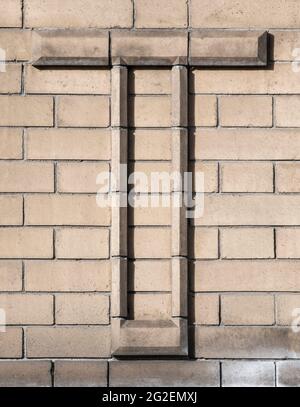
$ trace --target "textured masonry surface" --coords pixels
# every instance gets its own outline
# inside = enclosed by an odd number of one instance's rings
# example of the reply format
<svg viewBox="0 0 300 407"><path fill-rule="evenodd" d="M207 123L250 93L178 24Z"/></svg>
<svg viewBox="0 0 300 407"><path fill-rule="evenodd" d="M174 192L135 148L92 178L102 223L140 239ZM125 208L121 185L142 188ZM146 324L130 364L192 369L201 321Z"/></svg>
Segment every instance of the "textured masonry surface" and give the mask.
<svg viewBox="0 0 300 407"><path fill-rule="evenodd" d="M299 386L300 359L299 335L291 330L294 309L300 308L300 115L300 74L293 64L300 44L300 19L297 2L290 0L228 0L223 8L217 0L9 0L0 0L0 47L5 50L7 63L0 78L0 308L6 310L7 332L0 334L0 386ZM128 127L128 147L125 152L130 171L171 171L174 164L174 146L174 128L188 125L188 149L189 171L203 171L205 175L205 215L188 226L188 291L189 357L185 360L117 360L111 353L112 321L125 312L134 321L170 321L174 307L172 300L174 263L170 260L183 252L173 252L183 240L176 240L174 214L168 207L128 210L127 310L115 301L122 281L111 277L112 258L123 257L124 241L113 238L122 231L122 213L95 206L96 175L123 161L116 146L124 127ZM174 65L197 65L188 69L189 123L174 123L174 112L182 119L182 106L174 106ZM110 64L132 64L146 57L149 66L157 56L168 66L128 67L128 115L126 124L115 100L124 101L124 89L114 93L117 84L122 85L122 72L113 75ZM269 63L267 67L245 68L238 66L242 62L265 65L257 54L257 30L269 32ZM203 60L209 56L211 65L216 65L215 58L234 59L236 67L203 67ZM222 29L244 30L242 46L239 35L229 35L232 47L224 53L227 36ZM57 68L49 65L39 69L33 63L48 65L43 58L65 66ZM64 37L69 29L75 29L78 37ZM71 66L78 56L82 58L80 68ZM117 132L112 139L111 127Z"/></svg>

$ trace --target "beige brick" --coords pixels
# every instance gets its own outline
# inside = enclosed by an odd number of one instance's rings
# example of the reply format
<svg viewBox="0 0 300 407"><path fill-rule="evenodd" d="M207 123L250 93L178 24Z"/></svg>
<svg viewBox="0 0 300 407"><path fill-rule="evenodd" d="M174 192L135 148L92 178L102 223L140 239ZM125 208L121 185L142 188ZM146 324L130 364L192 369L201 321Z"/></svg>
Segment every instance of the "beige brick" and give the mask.
<svg viewBox="0 0 300 407"><path fill-rule="evenodd" d="M190 171L194 174L193 180L193 191L198 192L218 192L218 163L202 162L197 161L195 162L190 162ZM200 181L198 179L195 174L200 173L199 176L201 176ZM204 183L202 186L202 178ZM202 189L204 185L204 190Z"/></svg>
<svg viewBox="0 0 300 407"><path fill-rule="evenodd" d="M224 195L212 194L205 196L204 202L204 213L203 217L195 218L195 225L209 226L222 225L226 226L243 225L251 226L262 225L300 225L300 214L298 210L300 201L300 197L289 195L276 195L272 194L258 195Z"/></svg>
<svg viewBox="0 0 300 407"><path fill-rule="evenodd" d="M63 96L59 98L58 107L58 125L61 127L105 127L109 126L109 98L102 96Z"/></svg>
<svg viewBox="0 0 300 407"><path fill-rule="evenodd" d="M107 387L107 362L103 361L86 361L55 361L54 380L54 387Z"/></svg>
<svg viewBox="0 0 300 407"><path fill-rule="evenodd" d="M130 96L129 99L129 125L133 127L171 127L171 98L166 96L140 96L134 97Z"/></svg>
<svg viewBox="0 0 300 407"><path fill-rule="evenodd" d="M190 83L190 92L195 93L240 94L296 94L300 92L300 84L298 78L298 73L294 72L290 63L279 63L274 65L274 69L270 70L242 69L231 69L227 70L221 69L199 69L192 71Z"/></svg>
<svg viewBox="0 0 300 407"><path fill-rule="evenodd" d="M274 324L274 297L270 295L223 295L221 298L221 317L223 325L270 325Z"/></svg>
<svg viewBox="0 0 300 407"><path fill-rule="evenodd" d="M56 257L63 259L94 259L109 258L109 230L101 228L88 228L84 229L78 228L72 228L70 229L60 229L56 231Z"/></svg>
<svg viewBox="0 0 300 407"><path fill-rule="evenodd" d="M273 192L273 165L270 163L225 163L221 165L221 186L222 192Z"/></svg>
<svg viewBox="0 0 300 407"><path fill-rule="evenodd" d="M274 233L273 228L246 228L230 228L221 230L221 258L234 259L267 258L274 258Z"/></svg>
<svg viewBox="0 0 300 407"><path fill-rule="evenodd" d="M19 60L17 61L29 60L31 56L31 38L32 34L30 30L26 30L18 29L14 30L10 29L3 29L0 33L0 47L5 50L5 54L6 60L10 61Z"/></svg>
<svg viewBox="0 0 300 407"><path fill-rule="evenodd" d="M266 327L198 327L196 330L196 357L203 358L217 358L254 359L293 358L298 358L299 352L299 345L298 334L293 332L290 328Z"/></svg>
<svg viewBox="0 0 300 407"><path fill-rule="evenodd" d="M53 230L42 228L0 228L0 258L53 258Z"/></svg>
<svg viewBox="0 0 300 407"><path fill-rule="evenodd" d="M300 305L300 294L283 294L276 296L276 323L279 325L292 326L290 325L298 326L299 313Z"/></svg>
<svg viewBox="0 0 300 407"><path fill-rule="evenodd" d="M0 27L21 27L22 25L22 9L21 0L12 0L8 3L7 1L3 0L1 0L0 5Z"/></svg>
<svg viewBox="0 0 300 407"><path fill-rule="evenodd" d="M109 297L104 295L94 294L86 294L68 294L56 295L55 307L56 311L55 316L56 320L56 324L81 324L85 325L102 324L109 324Z"/></svg>
<svg viewBox="0 0 300 407"><path fill-rule="evenodd" d="M194 297L193 301L194 323L201 325L219 325L219 296L215 294L199 294Z"/></svg>
<svg viewBox="0 0 300 407"><path fill-rule="evenodd" d="M21 162L0 162L0 171L1 175L0 180L0 192L54 192L54 169L53 164Z"/></svg>
<svg viewBox="0 0 300 407"><path fill-rule="evenodd" d="M206 130L197 129L195 133L191 135L191 143L190 154L192 158L207 160L288 160L299 159L298 152L300 149L300 133L298 129L241 129L204 129ZM276 143L273 142L276 138Z"/></svg>
<svg viewBox="0 0 300 407"><path fill-rule="evenodd" d="M137 199L134 202L135 208L129 208L128 219L128 225L133 226L170 226L172 222L171 216L172 216L171 210L169 202L171 206L171 197L167 195L151 195L137 195L136 198L142 198L140 202L144 202L147 207L137 207ZM154 200L156 206L151 207L151 198L160 198L158 205ZM163 196L167 201L168 208L163 206L162 200Z"/></svg>
<svg viewBox="0 0 300 407"><path fill-rule="evenodd" d="M58 292L62 291L69 292L84 292L88 291L92 292L97 291L110 291L110 266L109 262L99 261L27 261L25 264L25 287L27 291L41 291Z"/></svg>
<svg viewBox="0 0 300 407"><path fill-rule="evenodd" d="M171 387L188 387L192 386L207 387L218 387L220 379L219 363L212 361L112 361L110 364L110 386L115 387L158 387L162 386Z"/></svg>
<svg viewBox="0 0 300 407"><path fill-rule="evenodd" d="M65 94L69 93L82 94L90 93L91 94L110 94L110 74L108 70L89 70L85 69L83 70L61 69L38 69L28 65L26 72L25 89L27 93L36 93Z"/></svg>
<svg viewBox="0 0 300 407"><path fill-rule="evenodd" d="M300 127L300 120L298 116L300 105L300 96L280 96L275 98L275 107L276 127Z"/></svg>
<svg viewBox="0 0 300 407"><path fill-rule="evenodd" d="M140 260L132 262L132 261L128 263L128 289L132 291L141 291L139 292L148 291L171 291L171 262L168 260L151 260L153 261L145 260Z"/></svg>
<svg viewBox="0 0 300 407"><path fill-rule="evenodd" d="M0 387L51 387L51 361L0 361Z"/></svg>
<svg viewBox="0 0 300 407"><path fill-rule="evenodd" d="M277 367L277 386L280 387L299 387L300 362L298 361L281 361L276 363Z"/></svg>
<svg viewBox="0 0 300 407"><path fill-rule="evenodd" d="M1 113L0 122L1 126L53 126L53 100L51 97L37 96L0 96L0 109Z"/></svg>
<svg viewBox="0 0 300 407"><path fill-rule="evenodd" d="M154 193L161 192L168 193L171 191L171 187L173 183L171 177L172 168L171 163L165 162L135 162L130 166L129 170L133 173L130 177L129 182L133 186L136 193L141 192L150 193ZM162 182L156 181L156 177L160 177L158 178Z"/></svg>
<svg viewBox="0 0 300 407"><path fill-rule="evenodd" d="M244 292L259 291L271 292L278 291L300 291L299 265L298 261L274 260L266 261L256 260L244 260L240 261L236 260L231 261L228 260L224 261L206 261L196 262L192 273L194 281L192 287L194 291L204 292L229 291L246 291Z"/></svg>
<svg viewBox="0 0 300 407"><path fill-rule="evenodd" d="M40 357L48 357L67 358L69 357L76 358L110 357L110 327L79 327L29 327L27 330L27 354L29 358Z"/></svg>
<svg viewBox="0 0 300 407"><path fill-rule="evenodd" d="M57 169L57 187L59 192L80 193L95 193L101 189L101 192L109 192L109 185L107 185L106 191L102 190L102 184L97 184L97 178L99 174L104 173L109 174L109 165L101 163L85 163L70 163L58 164Z"/></svg>
<svg viewBox="0 0 300 407"><path fill-rule="evenodd" d="M22 328L6 328L6 332L2 332L0 336L0 358L21 358L23 355L23 332Z"/></svg>
<svg viewBox="0 0 300 407"><path fill-rule="evenodd" d="M5 67L5 71L1 72L0 79L0 92L3 93L20 93L21 91L21 65L13 64L6 64Z"/></svg>
<svg viewBox="0 0 300 407"><path fill-rule="evenodd" d="M140 130L129 131L129 158L137 160L172 160L172 136L171 131L167 129L163 130L156 130L138 129Z"/></svg>
<svg viewBox="0 0 300 407"><path fill-rule="evenodd" d="M83 129L31 129L28 133L26 138L27 150L27 158L30 159L69 160L106 160L110 158L110 132L106 130Z"/></svg>
<svg viewBox="0 0 300 407"><path fill-rule="evenodd" d="M217 100L216 96L195 95L190 97L190 108L189 115L190 113L189 121L190 126L206 126L215 127L217 124Z"/></svg>
<svg viewBox="0 0 300 407"><path fill-rule="evenodd" d="M226 7L222 7L217 3L212 3L208 0L192 0L190 12L191 18L191 26L205 28L251 28L298 28L299 22L297 3L292 0L265 0L262 2L258 0L254 0L250 2L246 0L237 1L233 0L229 0Z"/></svg>
<svg viewBox="0 0 300 407"><path fill-rule="evenodd" d="M138 227L134 228L133 235L133 241L130 239L129 253L130 258L169 258L171 255L171 232L170 228L148 227L149 228L142 227Z"/></svg>
<svg viewBox="0 0 300 407"><path fill-rule="evenodd" d="M163 3L158 0L150 1L152 0L136 0L135 5L135 10L136 14L135 21L135 28L183 28L187 27L188 20L187 11L187 4L186 0L165 0Z"/></svg>
<svg viewBox="0 0 300 407"><path fill-rule="evenodd" d="M172 90L171 89L171 69L152 69L147 67L146 69L142 68L134 68L129 70L128 73L129 81L128 86L130 94L147 94L151 95L158 94L171 94Z"/></svg>
<svg viewBox="0 0 300 407"><path fill-rule="evenodd" d="M34 195L25 197L25 212L26 224L31 225L82 225L101 226L110 224L110 209L98 207L97 205L95 196L87 195Z"/></svg>
<svg viewBox="0 0 300 407"><path fill-rule="evenodd" d="M139 320L171 320L171 309L172 301L171 294L159 294L157 293L153 294L147 293L142 294L133 294L129 295L129 307L130 319Z"/></svg>
<svg viewBox="0 0 300 407"><path fill-rule="evenodd" d="M0 261L0 291L22 291L22 263L15 261Z"/></svg>
<svg viewBox="0 0 300 407"><path fill-rule="evenodd" d="M223 361L222 364L222 387L275 387L275 366L273 362L260 362L262 361L254 362L250 362L244 361L240 362L236 361Z"/></svg>
<svg viewBox="0 0 300 407"><path fill-rule="evenodd" d="M220 125L226 127L271 127L273 119L272 114L273 106L272 98L268 96L222 96L220 99Z"/></svg>
<svg viewBox="0 0 300 407"><path fill-rule="evenodd" d="M16 196L2 195L0 198L0 225L21 225L23 221L23 201L21 196Z"/></svg>
<svg viewBox="0 0 300 407"><path fill-rule="evenodd" d="M298 55L297 51L293 51L299 47L300 34L299 31L288 31L290 30L280 31L277 30L270 33L274 36L274 61L295 61L295 59ZM296 66L298 66L298 62L296 62ZM293 54L296 53L296 55Z"/></svg>
<svg viewBox="0 0 300 407"><path fill-rule="evenodd" d="M109 0L104 3L91 0L66 0L62 2L59 0L27 0L25 10L25 23L26 27L33 27L38 28L42 27L57 28L110 28L114 27L127 28L131 28L133 19L132 2L129 0Z"/></svg>
<svg viewBox="0 0 300 407"><path fill-rule="evenodd" d="M0 129L0 159L22 159L22 131L18 129L6 128L8 129Z"/></svg>
<svg viewBox="0 0 300 407"><path fill-rule="evenodd" d="M201 259L214 259L218 258L218 229L214 228L195 228L190 231L190 254L192 258Z"/></svg>
<svg viewBox="0 0 300 407"><path fill-rule="evenodd" d="M276 231L276 252L278 258L300 258L300 228L277 228Z"/></svg>
<svg viewBox="0 0 300 407"><path fill-rule="evenodd" d="M279 192L300 192L300 164L296 162L292 162L290 163L277 163L275 167L275 174L276 190Z"/></svg>
<svg viewBox="0 0 300 407"><path fill-rule="evenodd" d="M49 295L15 294L0 294L0 308L4 310L6 314L6 323L9 325L51 325L53 322L53 297Z"/></svg>

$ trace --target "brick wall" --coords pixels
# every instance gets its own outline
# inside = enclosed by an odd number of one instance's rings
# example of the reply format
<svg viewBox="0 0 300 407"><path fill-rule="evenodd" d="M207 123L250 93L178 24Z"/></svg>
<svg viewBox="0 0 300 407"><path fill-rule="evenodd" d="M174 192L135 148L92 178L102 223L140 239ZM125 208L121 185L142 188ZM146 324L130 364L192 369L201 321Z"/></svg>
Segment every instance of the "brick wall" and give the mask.
<svg viewBox="0 0 300 407"><path fill-rule="evenodd" d="M299 385L299 335L291 330L295 309L300 308L300 164L300 74L293 68L294 50L300 47L300 20L297 1L291 0L230 0L226 2L200 0L0 0L0 46L6 53L5 72L0 72L0 306L6 313L7 332L0 332L0 386L119 386L134 385L247 386L280 386ZM97 173L110 170L113 152L111 145L111 69L107 66L101 69L83 68L38 69L32 66L33 34L41 29L100 29L111 34L116 30L170 29L181 32L192 32L198 28L268 30L270 37L270 62L267 68L189 68L189 166L191 171L202 171L205 176L205 214L189 224L189 361L120 361L111 356L111 209L95 205ZM160 207L153 209L129 208L128 248L129 264L128 284L129 316L135 320L169 320L171 312L171 209ZM171 68L129 68L129 115L128 154L130 171L141 171L150 176L153 171L171 172L172 154L172 81Z"/></svg>

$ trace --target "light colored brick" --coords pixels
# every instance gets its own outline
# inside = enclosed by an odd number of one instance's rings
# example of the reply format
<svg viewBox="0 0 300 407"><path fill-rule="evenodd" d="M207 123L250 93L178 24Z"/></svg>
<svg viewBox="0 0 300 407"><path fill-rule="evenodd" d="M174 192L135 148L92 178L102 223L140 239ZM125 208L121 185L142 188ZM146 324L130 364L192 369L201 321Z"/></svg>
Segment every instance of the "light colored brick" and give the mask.
<svg viewBox="0 0 300 407"><path fill-rule="evenodd" d="M98 207L97 205L95 196L87 195L33 195L25 197L25 216L27 225L64 225L105 226L110 224L110 209Z"/></svg>
<svg viewBox="0 0 300 407"><path fill-rule="evenodd" d="M191 135L191 143L190 152L191 158L206 160L294 160L299 159L298 151L300 151L300 131L297 129L249 129L197 129L195 133ZM276 143L273 142L276 138Z"/></svg>
<svg viewBox="0 0 300 407"><path fill-rule="evenodd" d="M221 298L221 320L224 325L270 325L274 324L274 297L271 295L223 295Z"/></svg>
<svg viewBox="0 0 300 407"><path fill-rule="evenodd" d="M198 192L218 192L218 163L204 162L197 161L195 162L190 162L190 170L193 174L193 191ZM197 177L198 172L200 177L201 175L200 182ZM203 184L201 183L203 178ZM204 191L203 189L204 186Z"/></svg>
<svg viewBox="0 0 300 407"><path fill-rule="evenodd" d="M42 357L69 358L67 357L77 358L110 357L110 327L79 327L31 327L27 328L27 354L29 358Z"/></svg>
<svg viewBox="0 0 300 407"><path fill-rule="evenodd" d="M51 361L0 361L0 387L51 387Z"/></svg>
<svg viewBox="0 0 300 407"><path fill-rule="evenodd" d="M281 361L277 362L277 386L280 387L299 387L300 383L299 379L300 371L300 362L298 361Z"/></svg>
<svg viewBox="0 0 300 407"><path fill-rule="evenodd" d="M297 327L299 323L298 321L299 317L300 301L300 294L283 294L276 296L276 322L278 325L289 326L293 325Z"/></svg>
<svg viewBox="0 0 300 407"><path fill-rule="evenodd" d="M128 88L130 94L147 94L151 95L158 94L171 94L172 90L171 89L171 69L152 69L147 67L146 69L141 68L139 69L130 69L128 72L129 79Z"/></svg>
<svg viewBox="0 0 300 407"><path fill-rule="evenodd" d="M110 158L110 132L106 130L82 129L29 129L26 139L27 155L27 159L70 160L106 160Z"/></svg>
<svg viewBox="0 0 300 407"><path fill-rule="evenodd" d="M0 129L0 159L22 159L22 131L18 129L6 128L8 129Z"/></svg>
<svg viewBox="0 0 300 407"><path fill-rule="evenodd" d="M191 251L190 255L194 258L199 259L214 259L218 258L218 229L214 228L193 228L195 229L190 231L190 239L191 245L190 249Z"/></svg>
<svg viewBox="0 0 300 407"><path fill-rule="evenodd" d="M290 328L266 327L198 327L196 330L196 337L195 341L196 347L196 357L202 358L251 359L295 358L297 358L300 352L299 345L298 334L293 332Z"/></svg>
<svg viewBox="0 0 300 407"><path fill-rule="evenodd" d="M0 258L53 258L53 232L51 229L39 228L0 228Z"/></svg>
<svg viewBox="0 0 300 407"><path fill-rule="evenodd" d="M107 362L103 361L86 361L55 361L54 378L54 387L107 387Z"/></svg>
<svg viewBox="0 0 300 407"><path fill-rule="evenodd" d="M56 324L79 324L88 325L109 324L109 297L104 295L94 294L90 294L68 294L56 295L55 307L56 311L55 316L56 320Z"/></svg>
<svg viewBox="0 0 300 407"><path fill-rule="evenodd" d="M2 29L0 33L0 47L4 50L6 54L5 56L7 61L22 60L29 60L31 56L31 42L32 34L30 30L26 30L18 29L14 30L10 29Z"/></svg>
<svg viewBox="0 0 300 407"><path fill-rule="evenodd" d="M114 27L127 28L131 28L133 19L132 2L129 0L108 0L104 3L91 0L66 0L62 2L59 0L27 0L25 10L25 23L26 27L32 27L39 28L43 27L56 28L110 28Z"/></svg>
<svg viewBox="0 0 300 407"><path fill-rule="evenodd" d="M194 297L193 301L194 315L194 322L198 325L219 325L219 296L215 294L199 294Z"/></svg>
<svg viewBox="0 0 300 407"><path fill-rule="evenodd" d="M130 240L129 253L130 258L169 258L171 255L171 232L170 228L149 227L147 228L140 227L134 228L133 235L133 242Z"/></svg>
<svg viewBox="0 0 300 407"><path fill-rule="evenodd" d="M171 177L171 173L172 169L171 163L167 162L135 162L130 166L130 170L133 174L130 176L129 183L133 186L136 193L142 192L149 193L155 193L160 192L169 193L173 184ZM160 177L161 182L157 181L156 177Z"/></svg>
<svg viewBox="0 0 300 407"><path fill-rule="evenodd" d="M13 64L7 64L6 63L4 72L1 72L0 79L0 92L3 93L20 93L21 91L21 65Z"/></svg>
<svg viewBox="0 0 300 407"><path fill-rule="evenodd" d="M21 196L3 195L0 198L0 225L21 225L23 221L23 201Z"/></svg>
<svg viewBox="0 0 300 407"><path fill-rule="evenodd" d="M222 387L275 387L275 366L273 362L250 362L244 361L240 362L236 361L223 361L222 364Z"/></svg>
<svg viewBox="0 0 300 407"><path fill-rule="evenodd" d="M129 106L130 110L129 115L129 125L133 127L171 127L171 101L170 97L164 96L140 96L134 97L130 96L129 99Z"/></svg>
<svg viewBox="0 0 300 407"><path fill-rule="evenodd" d="M21 0L10 0L9 3L5 0L1 0L0 5L0 27L21 27L22 25L22 11Z"/></svg>
<svg viewBox="0 0 300 407"><path fill-rule="evenodd" d="M273 167L272 163L225 163L221 165L221 188L222 192L273 192Z"/></svg>
<svg viewBox="0 0 300 407"><path fill-rule="evenodd" d="M171 311L172 299L170 294L157 294L146 293L144 294L133 294L129 295L129 307L130 319L139 320L171 320Z"/></svg>
<svg viewBox="0 0 300 407"><path fill-rule="evenodd" d="M78 94L110 94L110 74L108 70L94 70L50 69L38 69L28 65L26 72L25 89L27 93L36 93L65 94L71 93Z"/></svg>
<svg viewBox="0 0 300 407"><path fill-rule="evenodd" d="M226 226L243 225L251 226L262 225L300 225L300 214L298 210L300 201L300 197L291 195L278 195L272 194L258 195L224 195L212 194L205 196L204 202L204 215L195 219L195 224L204 226L208 225L211 226L222 225Z"/></svg>
<svg viewBox="0 0 300 407"><path fill-rule="evenodd" d="M300 96L280 96L275 98L275 107L276 127L300 127L300 120L298 116L300 105Z"/></svg>
<svg viewBox="0 0 300 407"><path fill-rule="evenodd" d="M278 228L276 231L276 250L278 258L300 258L300 229L296 228Z"/></svg>
<svg viewBox="0 0 300 407"><path fill-rule="evenodd" d="M274 69L270 70L262 69L263 70L249 69L230 69L226 70L222 69L199 69L192 71L190 83L190 92L195 93L238 94L296 94L300 92L300 84L298 78L298 72L294 72L290 63L279 63L274 65Z"/></svg>
<svg viewBox="0 0 300 407"><path fill-rule="evenodd" d="M110 363L110 386L115 387L145 387L143 386L152 387L162 386L171 387L188 387L192 386L207 387L215 387L219 386L219 363L210 361L114 361Z"/></svg>
<svg viewBox="0 0 300 407"><path fill-rule="evenodd" d="M53 164L21 162L0 162L0 171L1 175L0 180L0 192L54 192L54 168Z"/></svg>
<svg viewBox="0 0 300 407"><path fill-rule="evenodd" d="M217 100L216 96L196 95L194 96L190 96L190 100L189 123L192 126L202 126L215 127L217 124Z"/></svg>
<svg viewBox="0 0 300 407"><path fill-rule="evenodd" d="M134 208L129 208L128 219L128 224L131 226L170 226L172 222L171 217L172 214L170 206L171 204L171 195L148 195L136 195L134 200ZM143 207L138 207L137 203L139 198L142 200L138 202L143 202L149 206ZM151 207L151 198L159 198L158 204L155 200L155 206ZM163 198L167 199L167 206L163 206Z"/></svg>
<svg viewBox="0 0 300 407"><path fill-rule="evenodd" d="M298 28L300 20L297 12L298 10L297 3L292 0L265 0L262 2L258 0L254 0L250 2L243 0L238 1L234 0L229 0L224 8L217 3L212 3L208 0L192 0L190 12L191 18L191 26L205 28L251 28Z"/></svg>
<svg viewBox="0 0 300 407"><path fill-rule="evenodd" d="M9 325L51 325L53 322L53 297L50 295L35 295L25 293L27 294L0 294L0 308L6 311L6 323Z"/></svg>
<svg viewBox="0 0 300 407"><path fill-rule="evenodd" d="M22 263L17 261L0 261L0 291L22 291Z"/></svg>
<svg viewBox="0 0 300 407"><path fill-rule="evenodd" d="M300 34L299 31L295 31L289 30L280 31L276 30L269 33L274 36L274 61L295 61L295 56L299 56L298 55L296 50L296 55L293 55L295 49L299 47ZM296 67L298 64L296 61Z"/></svg>
<svg viewBox="0 0 300 407"><path fill-rule="evenodd" d="M172 136L171 131L167 129L163 130L157 130L137 129L139 130L129 131L129 158L137 160L171 160L172 156Z"/></svg>
<svg viewBox="0 0 300 407"><path fill-rule="evenodd" d="M25 264L25 287L26 291L73 292L84 292L88 291L92 292L97 291L110 291L110 266L109 262L100 261L27 261Z"/></svg>
<svg viewBox="0 0 300 407"><path fill-rule="evenodd" d="M57 169L57 188L59 192L78 193L96 193L101 187L101 191L104 192L101 184L97 184L97 178L99 174L104 173L109 173L109 165L102 163L66 163L62 164L58 164ZM105 192L109 192L109 186L108 184Z"/></svg>
<svg viewBox="0 0 300 407"><path fill-rule="evenodd" d="M187 4L186 0L165 0L163 3L158 0L150 1L152 0L136 0L135 5L135 10L136 14L135 21L135 28L183 28L187 27L188 18L187 15Z"/></svg>
<svg viewBox="0 0 300 407"><path fill-rule="evenodd" d="M22 350L23 342L23 332L22 328L7 328L5 332L0 333L0 358L21 358L23 355L23 348Z"/></svg>
<svg viewBox="0 0 300 407"><path fill-rule="evenodd" d="M299 263L296 261L265 260L267 261L256 260L244 260L240 261L236 260L231 261L228 260L224 261L202 261L196 263L192 272L193 276L193 290L201 292L232 291L238 292L241 291L249 292L254 291L266 292L285 291L300 291Z"/></svg>
<svg viewBox="0 0 300 407"><path fill-rule="evenodd" d="M221 230L221 258L234 259L267 258L274 258L274 233L273 228L246 228L230 228Z"/></svg>
<svg viewBox="0 0 300 407"><path fill-rule="evenodd" d="M290 192L300 192L300 164L297 162L292 162L288 163L277 163L275 167L275 176L276 190L281 193Z"/></svg>
<svg viewBox="0 0 300 407"><path fill-rule="evenodd" d="M109 258L109 229L98 228L71 228L69 229L60 229L56 230L56 241L55 246L57 258L66 259L94 259Z"/></svg>
<svg viewBox="0 0 300 407"><path fill-rule="evenodd" d="M53 126L53 100L51 97L41 96L0 96L0 109L1 113L0 122L0 126Z"/></svg>
<svg viewBox="0 0 300 407"><path fill-rule="evenodd" d="M131 291L143 292L144 291L171 291L171 262L168 260L137 260L139 261L129 262L128 267L128 289Z"/></svg>
<svg viewBox="0 0 300 407"><path fill-rule="evenodd" d="M105 127L109 126L109 98L102 96L60 96L58 104L58 125L61 127Z"/></svg>
<svg viewBox="0 0 300 407"><path fill-rule="evenodd" d="M228 127L271 127L273 120L272 113L273 109L272 104L272 98L268 96L222 96L220 99L220 122L221 126Z"/></svg>

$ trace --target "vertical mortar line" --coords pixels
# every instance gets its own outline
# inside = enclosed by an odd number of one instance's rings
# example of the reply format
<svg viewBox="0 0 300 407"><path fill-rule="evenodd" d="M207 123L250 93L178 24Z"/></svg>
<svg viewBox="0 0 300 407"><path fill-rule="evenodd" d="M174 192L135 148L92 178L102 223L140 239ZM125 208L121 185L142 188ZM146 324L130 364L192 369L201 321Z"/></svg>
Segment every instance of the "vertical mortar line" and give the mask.
<svg viewBox="0 0 300 407"><path fill-rule="evenodd" d="M181 345L188 353L188 327L187 323L188 311L188 228L186 209L184 203L184 175L188 169L188 74L187 67L182 65L177 65L172 68L172 171L175 176L172 191L172 223L171 227L172 237L172 317L177 319L178 324L180 331Z"/></svg>
<svg viewBox="0 0 300 407"><path fill-rule="evenodd" d="M24 0L21 0L21 24L22 28L26 28L24 27L25 23L25 4Z"/></svg>

